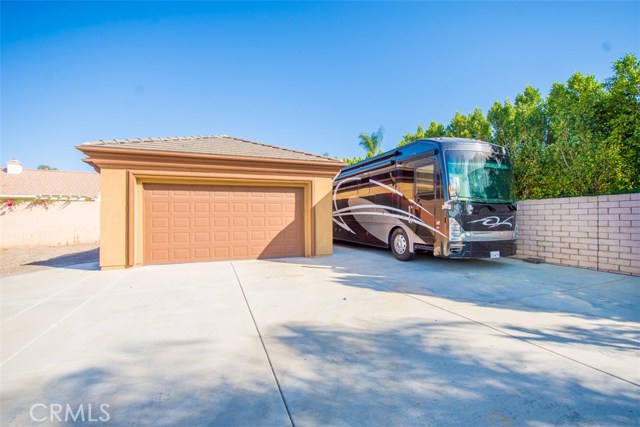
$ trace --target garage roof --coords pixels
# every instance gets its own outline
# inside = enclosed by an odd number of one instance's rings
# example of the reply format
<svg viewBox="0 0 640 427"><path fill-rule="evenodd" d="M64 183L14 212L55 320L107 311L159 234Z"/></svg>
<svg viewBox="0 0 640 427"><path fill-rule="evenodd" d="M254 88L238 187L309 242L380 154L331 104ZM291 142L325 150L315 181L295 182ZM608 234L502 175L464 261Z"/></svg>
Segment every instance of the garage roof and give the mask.
<svg viewBox="0 0 640 427"><path fill-rule="evenodd" d="M260 143L225 135L211 135L207 136L176 137L116 140L88 142L83 143L82 146L91 146L109 148L186 153L246 157L269 158L273 159L335 162L339 162L339 160L306 152Z"/></svg>

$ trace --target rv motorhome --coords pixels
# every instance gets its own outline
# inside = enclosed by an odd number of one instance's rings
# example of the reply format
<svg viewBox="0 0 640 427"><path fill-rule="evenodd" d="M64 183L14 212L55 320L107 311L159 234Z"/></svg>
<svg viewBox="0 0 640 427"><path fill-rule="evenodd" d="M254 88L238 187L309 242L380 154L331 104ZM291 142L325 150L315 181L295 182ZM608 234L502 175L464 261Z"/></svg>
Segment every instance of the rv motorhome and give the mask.
<svg viewBox="0 0 640 427"><path fill-rule="evenodd" d="M496 258L515 254L517 233L516 214L512 167L507 151L504 147L477 140L443 137L420 140L343 168L333 183L333 205L334 239L390 248L395 257L403 261L413 258L417 250L432 251L435 256L453 258Z"/></svg>

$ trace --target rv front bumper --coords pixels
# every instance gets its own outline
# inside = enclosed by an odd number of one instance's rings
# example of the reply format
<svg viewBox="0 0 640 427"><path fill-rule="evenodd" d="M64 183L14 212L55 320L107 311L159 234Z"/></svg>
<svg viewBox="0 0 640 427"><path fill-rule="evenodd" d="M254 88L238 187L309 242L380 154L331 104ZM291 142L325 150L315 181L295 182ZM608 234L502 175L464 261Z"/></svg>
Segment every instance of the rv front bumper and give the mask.
<svg viewBox="0 0 640 427"><path fill-rule="evenodd" d="M515 239L513 240L472 241L460 242L452 242L448 243L448 250L445 256L449 258L491 258L492 254L498 252L500 257L512 256L516 254L516 243Z"/></svg>
<svg viewBox="0 0 640 427"><path fill-rule="evenodd" d="M518 230L508 231L463 231L461 234L461 240L463 243L470 242L484 242L497 241L512 240L516 240L518 236Z"/></svg>

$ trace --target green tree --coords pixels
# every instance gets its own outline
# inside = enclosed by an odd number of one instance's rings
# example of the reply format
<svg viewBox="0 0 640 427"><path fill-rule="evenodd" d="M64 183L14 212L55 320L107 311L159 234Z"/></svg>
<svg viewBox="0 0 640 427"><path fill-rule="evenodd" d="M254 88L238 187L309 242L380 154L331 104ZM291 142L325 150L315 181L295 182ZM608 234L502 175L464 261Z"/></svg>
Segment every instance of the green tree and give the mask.
<svg viewBox="0 0 640 427"><path fill-rule="evenodd" d="M361 161L365 159L362 157L356 157L348 158L350 157L345 157L341 160L348 165L350 165Z"/></svg>
<svg viewBox="0 0 640 427"><path fill-rule="evenodd" d="M361 133L358 138L360 139L359 144L366 152L366 158L373 157L381 152L381 145L384 135L384 127L380 125L380 128L375 132L371 134Z"/></svg>
<svg viewBox="0 0 640 427"><path fill-rule="evenodd" d="M434 121L426 131L421 125L414 134L405 134L401 144L430 136L442 135L442 131L448 136L486 140L507 147L512 159L518 199L607 194L640 190L640 61L633 54L628 54L612 64L613 75L601 83L594 76L575 73L564 83L555 83L545 99L538 89L528 86L512 101L495 102L485 116L479 107L467 115L456 112L445 129Z"/></svg>
<svg viewBox="0 0 640 427"><path fill-rule="evenodd" d="M543 153L547 134L547 121L545 113L545 102L539 91L528 85L523 92L517 95L513 104L508 99L501 103L496 101L488 112L487 117L492 129L490 141L506 147L511 155L516 185L516 194L519 199L541 197L539 182L544 175Z"/></svg>
<svg viewBox="0 0 640 427"><path fill-rule="evenodd" d="M619 152L625 166L622 172L628 179L620 190L631 190L640 188L640 61L630 53L612 64L613 75L605 81L604 85L607 92L603 100L603 115L607 125L607 143L611 150Z"/></svg>
<svg viewBox="0 0 640 427"><path fill-rule="evenodd" d="M405 145L412 142L422 139L437 137L441 137L445 135L445 129L443 125L435 121L431 121L429 126L426 130L419 124L417 130L414 134L406 133L403 138L398 145L399 146Z"/></svg>
<svg viewBox="0 0 640 427"><path fill-rule="evenodd" d="M57 170L57 168L54 168L48 165L42 164L37 167L38 170Z"/></svg>
<svg viewBox="0 0 640 427"><path fill-rule="evenodd" d="M513 152L516 146L515 115L515 108L508 98L502 103L496 101L487 113L487 117L493 131L490 138L490 142L503 146L508 148L510 152Z"/></svg>
<svg viewBox="0 0 640 427"><path fill-rule="evenodd" d="M507 145L512 156L517 195L522 199L545 197L545 186L541 185L548 173L544 159L544 150L547 143L548 123L545 110L546 106L545 101L539 90L528 85L522 93L517 95L514 102L512 136L514 141Z"/></svg>
<svg viewBox="0 0 640 427"><path fill-rule="evenodd" d="M480 108L477 108L466 116L457 111L446 129L446 136L476 139L486 141L490 140L491 132L490 124Z"/></svg>

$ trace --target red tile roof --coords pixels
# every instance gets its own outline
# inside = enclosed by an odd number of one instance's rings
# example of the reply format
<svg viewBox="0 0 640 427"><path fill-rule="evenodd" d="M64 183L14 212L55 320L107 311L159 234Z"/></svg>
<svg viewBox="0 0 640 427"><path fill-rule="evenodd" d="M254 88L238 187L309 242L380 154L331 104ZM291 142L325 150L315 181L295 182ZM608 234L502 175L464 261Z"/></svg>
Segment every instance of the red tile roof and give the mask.
<svg viewBox="0 0 640 427"><path fill-rule="evenodd" d="M99 174L91 172L77 172L50 170L33 170L25 169L19 174L9 174L4 170L0 170L0 197L24 197L47 196L62 196L63 198L74 197L96 198L100 190L100 178Z"/></svg>

